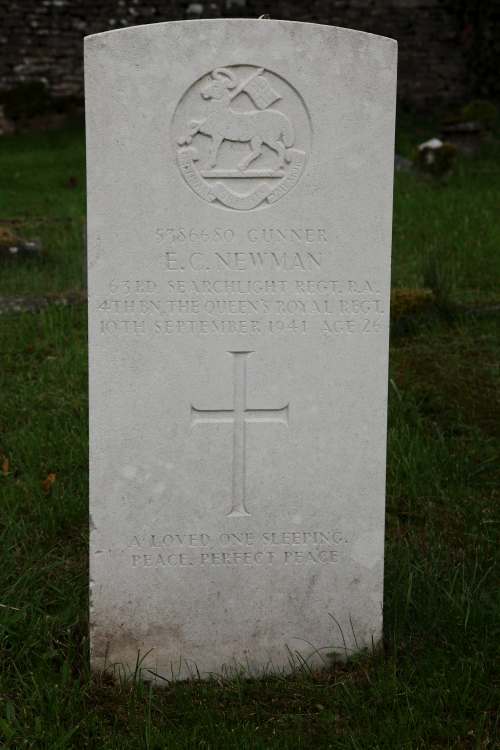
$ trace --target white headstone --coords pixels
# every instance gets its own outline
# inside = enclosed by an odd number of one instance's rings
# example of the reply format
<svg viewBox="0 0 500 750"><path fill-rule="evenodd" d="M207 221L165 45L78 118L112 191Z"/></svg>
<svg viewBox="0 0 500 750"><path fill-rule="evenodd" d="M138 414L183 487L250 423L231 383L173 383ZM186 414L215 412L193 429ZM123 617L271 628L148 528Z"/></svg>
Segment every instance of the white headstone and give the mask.
<svg viewBox="0 0 500 750"><path fill-rule="evenodd" d="M253 673L290 667L304 659L315 666L378 642L382 625L386 417L396 44L393 40L351 30L305 23L259 20L212 20L155 24L100 34L86 38L91 458L91 617L93 666L135 668L138 658L146 676L181 677L243 667Z"/></svg>

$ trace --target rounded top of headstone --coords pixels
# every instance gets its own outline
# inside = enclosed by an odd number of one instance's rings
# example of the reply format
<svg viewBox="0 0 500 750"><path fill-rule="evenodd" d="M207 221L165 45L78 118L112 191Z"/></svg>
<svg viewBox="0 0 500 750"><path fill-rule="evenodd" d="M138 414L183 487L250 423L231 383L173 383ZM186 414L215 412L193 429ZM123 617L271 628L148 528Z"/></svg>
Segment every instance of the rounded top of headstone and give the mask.
<svg viewBox="0 0 500 750"><path fill-rule="evenodd" d="M256 25L262 31L264 26L270 30L278 27L292 31L298 27L317 32L334 33L345 36L356 36L369 42L387 43L391 46L397 48L397 41L392 38L350 28L312 22L269 18L239 18L194 18L128 26L96 33L85 36L83 41L88 42L107 36L127 36L134 34L143 33L149 35L161 32L162 29L177 27L184 30L215 26L227 26L237 28L249 28Z"/></svg>

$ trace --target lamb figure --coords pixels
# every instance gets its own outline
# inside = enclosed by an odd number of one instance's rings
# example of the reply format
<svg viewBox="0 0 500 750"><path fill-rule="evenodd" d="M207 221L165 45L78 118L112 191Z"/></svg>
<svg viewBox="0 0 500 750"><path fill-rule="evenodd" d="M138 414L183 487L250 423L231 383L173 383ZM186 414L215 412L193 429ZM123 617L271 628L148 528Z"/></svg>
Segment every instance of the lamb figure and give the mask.
<svg viewBox="0 0 500 750"><path fill-rule="evenodd" d="M219 149L224 140L235 142L250 143L251 151L238 165L238 169L242 172L263 153L264 144L278 154L278 169L291 160L287 149L293 146L295 138L292 124L285 114L271 109L244 111L236 111L231 108L231 101L243 91L248 82L238 85L238 81L232 70L225 68L217 68L212 73L208 85L202 90L201 95L209 104L208 115L203 121L190 121L188 135L179 140L179 145L190 145L194 136L199 133L212 137L207 167L215 168Z"/></svg>

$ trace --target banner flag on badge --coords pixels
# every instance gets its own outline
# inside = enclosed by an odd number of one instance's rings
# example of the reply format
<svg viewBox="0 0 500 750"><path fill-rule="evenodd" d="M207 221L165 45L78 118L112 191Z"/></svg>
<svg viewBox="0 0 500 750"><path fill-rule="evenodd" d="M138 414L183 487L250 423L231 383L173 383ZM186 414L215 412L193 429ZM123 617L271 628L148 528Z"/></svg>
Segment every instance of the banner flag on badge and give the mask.
<svg viewBox="0 0 500 750"><path fill-rule="evenodd" d="M277 93L263 76L261 74L251 78L245 85L243 90L250 96L257 108L262 110L265 109L282 97Z"/></svg>

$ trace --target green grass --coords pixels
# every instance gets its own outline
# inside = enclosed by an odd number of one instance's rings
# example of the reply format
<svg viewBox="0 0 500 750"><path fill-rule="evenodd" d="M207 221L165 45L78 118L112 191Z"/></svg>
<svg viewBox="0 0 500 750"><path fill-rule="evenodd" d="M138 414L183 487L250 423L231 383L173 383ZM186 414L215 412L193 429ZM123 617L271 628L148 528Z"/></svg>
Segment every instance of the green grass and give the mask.
<svg viewBox="0 0 500 750"><path fill-rule="evenodd" d="M499 527L500 355L497 317L458 313L421 320L408 335L395 336L391 350L384 643L381 649L325 671L251 681L240 678L178 684L159 689L89 673L87 630L87 484L86 317L83 305L0 318L0 490L2 512L0 518L0 748L201 749L348 748L354 750L492 749L499 745L500 661ZM399 175L396 184L394 284L420 287L427 277L456 301L471 304L499 301L494 282L499 257L498 150L492 145L478 158L462 164L447 184L431 183L411 175ZM81 132L71 131L18 139L0 139L0 160L7 156L15 184L0 169L2 188L10 188L2 216L82 218L82 193L65 187L65 175L82 175ZM82 246L75 238L60 236L59 250L48 249L47 265L0 268L2 293L43 293L78 287ZM56 267L67 256L64 270ZM410 142L411 132L400 136Z"/></svg>
<svg viewBox="0 0 500 750"><path fill-rule="evenodd" d="M394 286L398 287L445 286L452 297L464 300L485 299L498 296L500 272L500 147L494 144L485 146L480 156L473 159L459 159L454 174L445 181L419 178L412 174L403 173L397 175L395 192L392 277Z"/></svg>
<svg viewBox="0 0 500 750"><path fill-rule="evenodd" d="M9 228L24 239L38 239L42 242L43 256L40 260L13 261L0 265L0 294L46 294L81 289L83 277L84 214L85 208L84 136L80 127L75 126L61 131L51 131L35 135L20 135L0 138L0 227Z"/></svg>

